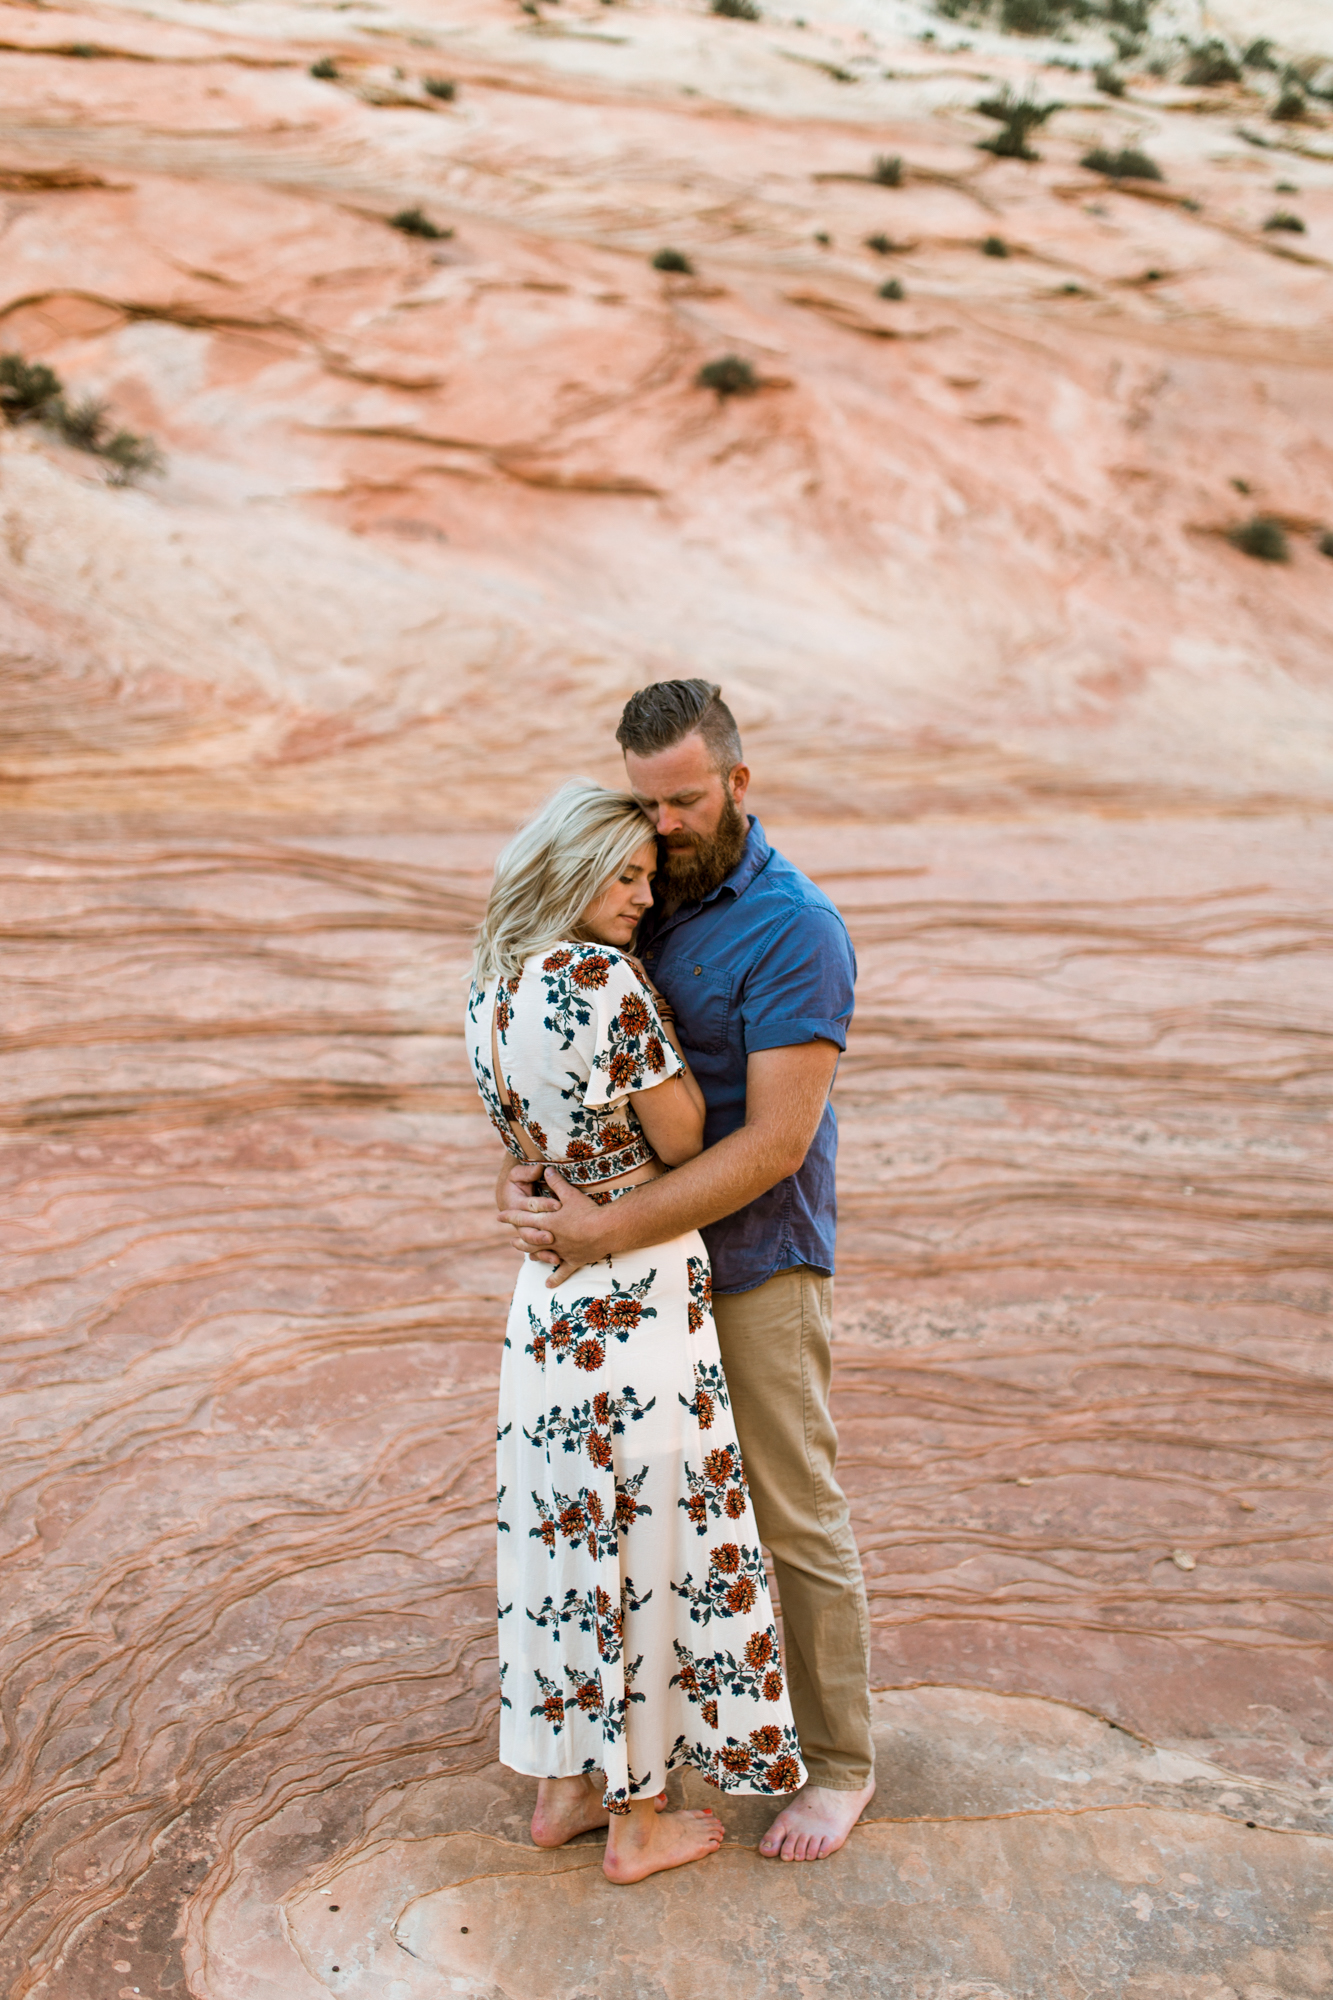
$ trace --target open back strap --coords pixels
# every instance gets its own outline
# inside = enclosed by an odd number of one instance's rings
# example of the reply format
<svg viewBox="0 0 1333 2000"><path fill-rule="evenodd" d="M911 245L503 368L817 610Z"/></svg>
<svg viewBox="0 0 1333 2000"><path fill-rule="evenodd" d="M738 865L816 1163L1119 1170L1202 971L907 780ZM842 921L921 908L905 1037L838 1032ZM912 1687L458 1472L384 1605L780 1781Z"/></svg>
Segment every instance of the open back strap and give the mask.
<svg viewBox="0 0 1333 2000"><path fill-rule="evenodd" d="M493 1079L498 1102L515 1147L526 1159L556 1168L573 1186L590 1187L617 1178L655 1160L653 1148L640 1130L615 1147L599 1150L586 1142L578 1142L581 1150L567 1159L551 1160L537 1148L522 1120L522 1104L503 1076L498 1029L498 1009L503 978L498 978L491 1022L491 1056Z"/></svg>

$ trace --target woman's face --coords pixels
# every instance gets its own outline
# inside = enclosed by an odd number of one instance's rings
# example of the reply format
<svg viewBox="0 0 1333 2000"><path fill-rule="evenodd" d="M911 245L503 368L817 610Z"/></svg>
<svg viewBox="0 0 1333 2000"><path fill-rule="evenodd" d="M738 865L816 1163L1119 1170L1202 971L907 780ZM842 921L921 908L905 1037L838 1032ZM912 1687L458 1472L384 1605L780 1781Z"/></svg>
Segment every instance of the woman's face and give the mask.
<svg viewBox="0 0 1333 2000"><path fill-rule="evenodd" d="M624 950L631 944L641 919L652 903L652 884L656 869L656 842L650 837L600 892L581 917L580 927L589 938Z"/></svg>

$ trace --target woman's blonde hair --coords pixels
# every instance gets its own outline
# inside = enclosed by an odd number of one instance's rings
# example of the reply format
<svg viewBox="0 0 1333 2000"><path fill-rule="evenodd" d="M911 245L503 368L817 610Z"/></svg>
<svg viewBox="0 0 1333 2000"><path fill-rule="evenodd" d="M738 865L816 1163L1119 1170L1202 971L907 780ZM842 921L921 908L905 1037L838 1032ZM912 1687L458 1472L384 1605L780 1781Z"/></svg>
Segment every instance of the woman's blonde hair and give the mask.
<svg viewBox="0 0 1333 2000"><path fill-rule="evenodd" d="M516 975L529 956L559 942L579 939L579 918L638 849L655 838L655 827L632 797L582 779L568 781L504 849L496 863L491 892L474 947L473 977L480 987L494 977Z"/></svg>

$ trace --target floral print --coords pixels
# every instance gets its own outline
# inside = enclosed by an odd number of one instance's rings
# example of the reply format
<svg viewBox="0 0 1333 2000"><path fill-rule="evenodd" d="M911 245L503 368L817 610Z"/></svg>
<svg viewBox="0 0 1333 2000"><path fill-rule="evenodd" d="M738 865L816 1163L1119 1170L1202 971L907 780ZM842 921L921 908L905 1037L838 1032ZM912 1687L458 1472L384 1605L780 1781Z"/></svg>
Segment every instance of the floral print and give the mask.
<svg viewBox="0 0 1333 2000"><path fill-rule="evenodd" d="M757 1535L713 1323L709 1260L695 1231L677 1240L583 1269L552 1292L544 1266L524 1262L515 1290L503 1354L497 1446L497 1553L502 1761L535 1777L604 1772L604 1802L615 1814L660 1791L671 1768L692 1767L721 1790L781 1795L804 1782ZM613 949L566 944L533 959L500 992L505 1080L527 1130L543 1129L542 1150L614 1178L642 1138L629 1098L677 1070L651 998L632 967ZM468 1000L468 1044L483 1101L515 1151L489 1068L493 985ZM621 1190L593 1188L605 1200Z"/></svg>

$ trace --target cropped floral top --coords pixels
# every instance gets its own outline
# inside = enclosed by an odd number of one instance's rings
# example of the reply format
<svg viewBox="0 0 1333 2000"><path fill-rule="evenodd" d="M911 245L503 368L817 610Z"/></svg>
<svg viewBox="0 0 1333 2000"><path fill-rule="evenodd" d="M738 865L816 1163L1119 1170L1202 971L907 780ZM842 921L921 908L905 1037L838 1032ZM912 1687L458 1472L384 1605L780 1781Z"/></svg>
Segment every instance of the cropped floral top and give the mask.
<svg viewBox="0 0 1333 2000"><path fill-rule="evenodd" d="M465 1031L475 1079L490 1119L515 1157L526 1157L513 1128L520 1124L534 1148L572 1184L590 1189L647 1163L654 1157L628 1099L676 1075L682 1067L665 1033L652 996L629 961L611 946L567 943L528 958L520 974L470 988ZM500 1092L493 1073L491 1024L494 1015L500 1054Z"/></svg>

